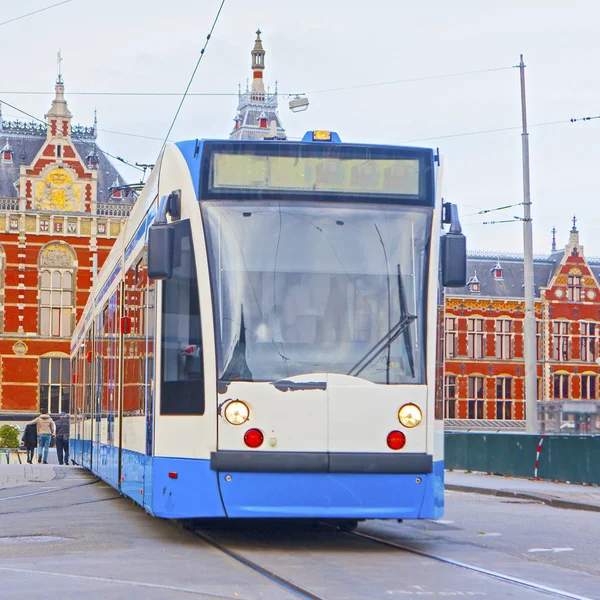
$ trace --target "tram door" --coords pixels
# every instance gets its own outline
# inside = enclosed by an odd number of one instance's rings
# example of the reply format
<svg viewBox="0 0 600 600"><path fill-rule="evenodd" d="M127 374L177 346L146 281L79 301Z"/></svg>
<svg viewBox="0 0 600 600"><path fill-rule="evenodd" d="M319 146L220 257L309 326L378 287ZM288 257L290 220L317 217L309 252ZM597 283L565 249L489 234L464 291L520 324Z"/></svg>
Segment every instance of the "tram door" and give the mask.
<svg viewBox="0 0 600 600"><path fill-rule="evenodd" d="M154 319L154 281L148 279L145 253L143 248L126 271L123 293L123 317L121 321L122 365L122 425L120 445L121 449L119 479L122 491L140 501L139 490L144 488L144 495L148 491L146 485L146 468L149 462L146 458L152 454L152 408L153 358L154 354L153 341Z"/></svg>
<svg viewBox="0 0 600 600"><path fill-rule="evenodd" d="M93 403L94 391L93 378L94 372L92 360L93 354L92 329L91 326L85 338L84 349L84 385L83 416L83 422L81 438L82 455L81 459L83 467L91 468L92 464L92 453L93 433L94 429L93 424Z"/></svg>

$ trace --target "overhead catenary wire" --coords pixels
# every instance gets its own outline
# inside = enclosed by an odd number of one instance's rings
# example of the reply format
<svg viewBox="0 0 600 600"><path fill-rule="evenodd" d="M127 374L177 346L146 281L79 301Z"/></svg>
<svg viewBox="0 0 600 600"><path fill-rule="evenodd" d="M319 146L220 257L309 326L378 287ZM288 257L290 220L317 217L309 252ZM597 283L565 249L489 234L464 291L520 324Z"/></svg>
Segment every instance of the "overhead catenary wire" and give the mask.
<svg viewBox="0 0 600 600"><path fill-rule="evenodd" d="M369 83L305 92L281 92L277 95L284 97L294 97L300 95L330 93L348 90L400 84L455 77L481 73L500 71L514 68L512 67L503 67L444 74L434 75L415 78ZM147 96L166 97L181 96L181 92L159 92L113 91L95 91L71 92L70 90L69 95L92 96ZM239 96L238 92L188 92L186 96ZM44 95L48 92L40 91L2 91L1 94L20 95Z"/></svg>
<svg viewBox="0 0 600 600"><path fill-rule="evenodd" d="M170 134L174 126L184 102L190 88L193 82L195 75L205 53L205 51L215 28L225 2L225 0L222 0L219 8L205 42L203 48L201 49L200 54L187 86L168 131L161 147L160 153L166 144Z"/></svg>
<svg viewBox="0 0 600 600"><path fill-rule="evenodd" d="M523 202L519 202L514 204L502 206L500 207L488 209L483 209L476 212L465 215L464 214L464 218L476 215L485 214L492 212L503 210L523 205Z"/></svg>
<svg viewBox="0 0 600 600"><path fill-rule="evenodd" d="M74 0L64 0L57 3L20 16L8 20L0 23L0 26L6 25L8 24L25 18L51 9L70 2Z"/></svg>

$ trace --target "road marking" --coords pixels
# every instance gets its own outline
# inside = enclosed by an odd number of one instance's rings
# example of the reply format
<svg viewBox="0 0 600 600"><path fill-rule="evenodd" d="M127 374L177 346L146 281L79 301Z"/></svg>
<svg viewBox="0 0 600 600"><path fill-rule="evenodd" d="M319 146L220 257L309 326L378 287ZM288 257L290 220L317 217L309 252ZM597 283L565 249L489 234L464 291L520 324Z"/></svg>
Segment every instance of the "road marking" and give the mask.
<svg viewBox="0 0 600 600"><path fill-rule="evenodd" d="M438 520L434 522L436 522L440 524L454 524L454 521L452 520Z"/></svg>
<svg viewBox="0 0 600 600"><path fill-rule="evenodd" d="M478 532L478 535L481 536L499 536L503 535L501 533L491 532Z"/></svg>
<svg viewBox="0 0 600 600"><path fill-rule="evenodd" d="M573 548L567 547L563 548L533 548L528 550L528 552L532 553L547 552L556 552L554 553L563 552L568 552L573 551Z"/></svg>

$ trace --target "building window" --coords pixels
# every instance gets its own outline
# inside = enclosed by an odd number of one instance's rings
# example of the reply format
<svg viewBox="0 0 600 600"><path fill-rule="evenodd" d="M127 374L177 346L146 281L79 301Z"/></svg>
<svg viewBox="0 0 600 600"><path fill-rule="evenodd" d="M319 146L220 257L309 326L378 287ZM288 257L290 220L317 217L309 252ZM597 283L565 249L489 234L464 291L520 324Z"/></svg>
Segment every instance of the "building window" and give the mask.
<svg viewBox="0 0 600 600"><path fill-rule="evenodd" d="M597 353L596 350L596 342L597 328L595 323L585 322L580 322L580 359L585 362L592 362L596 360Z"/></svg>
<svg viewBox="0 0 600 600"><path fill-rule="evenodd" d="M512 330L513 332L512 321L507 319L498 319L495 323L495 329L496 333L495 342L495 357L501 359L512 359Z"/></svg>
<svg viewBox="0 0 600 600"><path fill-rule="evenodd" d="M552 357L554 360L567 361L569 360L569 323L565 321L557 321L552 323L552 331L553 335L552 344Z"/></svg>
<svg viewBox="0 0 600 600"><path fill-rule="evenodd" d="M48 336L69 337L72 332L72 320L74 295L73 290L73 272L66 270L45 270L41 272L40 298L40 334Z"/></svg>
<svg viewBox="0 0 600 600"><path fill-rule="evenodd" d="M496 377L496 399L503 400L512 399L512 377Z"/></svg>
<svg viewBox="0 0 600 600"><path fill-rule="evenodd" d="M59 357L46 358L42 357L39 364L40 372L40 410L46 410L52 414L57 414L63 411L68 413L70 410L70 359L67 357L63 358Z"/></svg>
<svg viewBox="0 0 600 600"><path fill-rule="evenodd" d="M467 336L468 350L468 358L481 359L484 355L484 319L480 318L467 318L467 328L468 332Z"/></svg>
<svg viewBox="0 0 600 600"><path fill-rule="evenodd" d="M567 300L569 301L580 302L582 299L582 295L581 276L577 275L569 275L567 285Z"/></svg>
<svg viewBox="0 0 600 600"><path fill-rule="evenodd" d="M456 402L457 390L456 375L446 375L444 381L445 416L445 418L450 419L456 418Z"/></svg>
<svg viewBox="0 0 600 600"><path fill-rule="evenodd" d="M468 381L468 419L484 419L484 378L481 376L469 376Z"/></svg>
<svg viewBox="0 0 600 600"><path fill-rule="evenodd" d="M594 400L597 398L596 387L596 383L597 375L581 375L581 398Z"/></svg>
<svg viewBox="0 0 600 600"><path fill-rule="evenodd" d="M458 344L457 319L453 317L447 317L445 320L445 354L446 358L455 358L458 353Z"/></svg>
<svg viewBox="0 0 600 600"><path fill-rule="evenodd" d="M569 399L569 374L555 374L553 381L553 399Z"/></svg>
<svg viewBox="0 0 600 600"><path fill-rule="evenodd" d="M512 402L512 377L496 377L496 419L507 420L511 420Z"/></svg>
<svg viewBox="0 0 600 600"><path fill-rule="evenodd" d="M72 249L64 243L52 242L40 250L39 265L39 333L44 336L63 337L70 337L73 329L75 312L75 294L76 290L75 277L75 255Z"/></svg>
<svg viewBox="0 0 600 600"><path fill-rule="evenodd" d="M536 359L541 360L543 355L542 334L542 323L536 320Z"/></svg>

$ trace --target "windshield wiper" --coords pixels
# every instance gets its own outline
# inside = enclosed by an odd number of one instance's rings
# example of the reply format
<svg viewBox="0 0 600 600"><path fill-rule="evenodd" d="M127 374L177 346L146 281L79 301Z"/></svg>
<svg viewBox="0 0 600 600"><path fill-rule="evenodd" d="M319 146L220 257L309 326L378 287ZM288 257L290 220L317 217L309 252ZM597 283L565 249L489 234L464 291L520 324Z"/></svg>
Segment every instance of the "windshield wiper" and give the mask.
<svg viewBox="0 0 600 600"><path fill-rule="evenodd" d="M241 311L240 329L237 342L232 352L231 357L220 380L229 382L236 380L253 381L253 377L247 363L246 354L246 330L244 320L243 305Z"/></svg>
<svg viewBox="0 0 600 600"><path fill-rule="evenodd" d="M397 268L398 289L399 299L400 319L365 355L361 360L356 363L348 373L348 375L357 376L385 350L390 348L392 343L401 335L404 334L405 349L408 362L413 379L415 375L415 370L413 352L409 326L417 317L408 313L406 295L400 266L398 263ZM388 368L389 366L389 356L388 358Z"/></svg>
<svg viewBox="0 0 600 600"><path fill-rule="evenodd" d="M362 359L357 362L347 374L353 376L358 376L365 368L397 339L400 335L406 331L408 327L417 317L414 315L404 315L365 355Z"/></svg>
<svg viewBox="0 0 600 600"><path fill-rule="evenodd" d="M400 264L398 264L397 269L398 291L399 297L400 315L405 316L408 314L405 287L404 287ZM415 378L415 371L413 351L410 333L410 330L407 326L404 330L404 338L406 354L412 378Z"/></svg>

